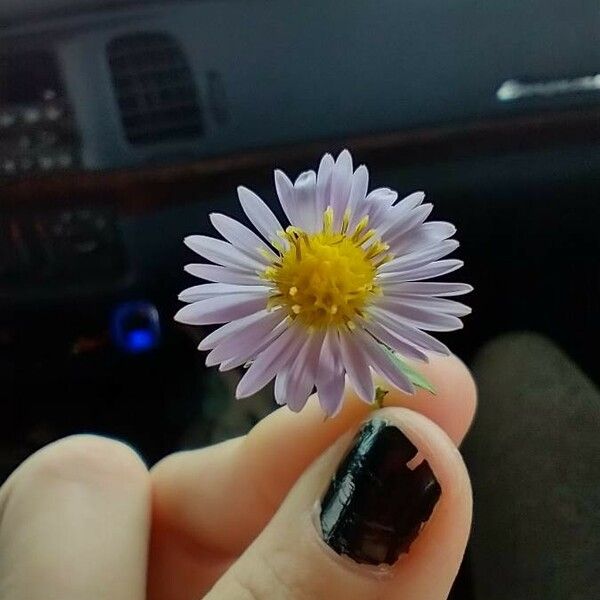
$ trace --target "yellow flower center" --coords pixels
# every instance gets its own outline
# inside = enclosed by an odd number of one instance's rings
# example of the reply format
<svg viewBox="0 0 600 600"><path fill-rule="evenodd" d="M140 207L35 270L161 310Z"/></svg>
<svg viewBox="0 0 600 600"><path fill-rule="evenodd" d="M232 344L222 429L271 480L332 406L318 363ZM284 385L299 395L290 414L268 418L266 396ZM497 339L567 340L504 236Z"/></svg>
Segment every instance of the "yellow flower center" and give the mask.
<svg viewBox="0 0 600 600"><path fill-rule="evenodd" d="M320 232L309 234L298 228L290 227L280 236L289 243L280 252L279 259L264 271L263 277L274 284L275 292L269 300L269 307L281 306L286 308L290 316L308 327L321 328L332 326L346 326L352 329L356 316L362 316L364 309L372 298L381 292L375 281L377 268L391 257L383 253L389 248L377 239L375 230L367 229L368 217L363 218L352 232L347 232L351 214L346 213L339 231L333 231L333 212L329 207L323 217L323 227Z"/></svg>

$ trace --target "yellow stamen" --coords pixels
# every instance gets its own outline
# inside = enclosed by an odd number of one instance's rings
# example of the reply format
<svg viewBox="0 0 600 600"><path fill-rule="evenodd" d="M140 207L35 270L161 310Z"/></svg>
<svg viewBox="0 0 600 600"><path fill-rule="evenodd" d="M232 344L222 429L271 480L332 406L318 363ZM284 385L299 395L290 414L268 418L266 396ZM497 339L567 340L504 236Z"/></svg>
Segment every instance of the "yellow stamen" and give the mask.
<svg viewBox="0 0 600 600"><path fill-rule="evenodd" d="M329 206L324 213L323 218L323 233L331 233L333 229L333 220L334 216L333 214L333 210L331 206Z"/></svg>
<svg viewBox="0 0 600 600"><path fill-rule="evenodd" d="M346 210L344 213L342 221L341 230L341 234L344 235L347 233L351 216L350 210Z"/></svg>
<svg viewBox="0 0 600 600"><path fill-rule="evenodd" d="M363 217L353 229L348 231L352 216L348 210L344 215L341 224L334 232L334 212L329 206L324 212L321 232L308 233L299 228L290 226L279 235L288 245L262 274L263 278L274 284L275 290L269 301L268 307L272 309L279 306L287 309L289 316L309 328L320 329L330 326L356 328L355 320L364 314L364 309L381 291L375 280L378 266L392 258L387 253L388 247L378 239L376 230L368 229L368 216ZM368 240L372 240L367 249L362 245Z"/></svg>
<svg viewBox="0 0 600 600"><path fill-rule="evenodd" d="M359 242L359 237L363 230L367 227L369 219L368 215L366 215L358 223L352 236L352 241ZM375 231L371 229L368 233L375 235Z"/></svg>

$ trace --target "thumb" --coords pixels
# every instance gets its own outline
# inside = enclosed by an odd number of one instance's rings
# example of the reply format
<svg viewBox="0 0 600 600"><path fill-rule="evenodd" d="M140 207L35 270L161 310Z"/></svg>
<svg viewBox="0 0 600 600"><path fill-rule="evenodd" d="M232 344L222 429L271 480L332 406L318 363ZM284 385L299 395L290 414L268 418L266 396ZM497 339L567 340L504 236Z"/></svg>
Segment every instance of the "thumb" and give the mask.
<svg viewBox="0 0 600 600"><path fill-rule="evenodd" d="M421 600L441 600L447 597L464 554L471 521L471 489L465 466L456 447L439 427L420 414L401 408L387 408L373 414L352 439L352 432L345 435L312 464L292 489L269 525L216 584L206 598L212 600L235 598L270 599L297 599L366 600L378 598ZM240 498L240 513L244 507Z"/></svg>

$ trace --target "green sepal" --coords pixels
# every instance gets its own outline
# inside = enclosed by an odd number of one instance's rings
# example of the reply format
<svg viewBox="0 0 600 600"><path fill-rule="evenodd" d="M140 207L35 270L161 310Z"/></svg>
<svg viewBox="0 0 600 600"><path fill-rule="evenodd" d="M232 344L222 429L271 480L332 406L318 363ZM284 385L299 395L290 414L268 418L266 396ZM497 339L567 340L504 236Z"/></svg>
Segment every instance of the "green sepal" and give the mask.
<svg viewBox="0 0 600 600"><path fill-rule="evenodd" d="M413 385L428 391L435 396L436 392L434 386L420 373L413 368L396 353L384 344L379 344L390 357L393 361L395 365L409 380Z"/></svg>

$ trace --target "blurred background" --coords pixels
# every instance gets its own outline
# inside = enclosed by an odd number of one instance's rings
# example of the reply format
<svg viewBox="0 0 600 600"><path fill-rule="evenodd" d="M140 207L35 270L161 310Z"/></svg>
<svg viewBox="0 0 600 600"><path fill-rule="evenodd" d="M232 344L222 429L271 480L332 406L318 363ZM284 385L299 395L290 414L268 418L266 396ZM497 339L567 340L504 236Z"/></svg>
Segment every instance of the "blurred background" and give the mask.
<svg viewBox="0 0 600 600"><path fill-rule="evenodd" d="M479 373L485 439L506 440L512 417L507 411L485 418L485 406L505 401L528 402L505 387L513 380L526 387L531 375L522 366L535 355L538 376L559 378L538 393L539 406L560 410L565 394L586 388L570 427L598 427L600 405L597 397L600 278L600 13L596 0L493 0L259 1L0 0L0 383L3 397L0 424L0 483L31 451L72 432L88 431L122 438L138 448L150 465L176 449L202 446L242 433L275 407L269 392L240 404L230 401L238 374L220 375L206 369L196 346L204 331L189 331L173 323L178 291L192 284L182 267L194 258L181 242L190 233L209 233L208 214L216 210L240 217L234 188L243 182L276 207L271 171L277 166L294 174L317 165L322 152L350 148L357 162L369 165L372 187L390 186L403 195L423 188L435 205L434 217L456 223L466 265L459 278L476 286L465 330L444 340ZM476 513L474 538L454 598L537 598L538 585L522 596L481 573L484 564L497 565L495 534L515 524L501 509L532 493L524 473L508 496L493 491L495 466L509 450L502 446L485 464L475 437L465 452L474 474ZM600 481L586 478L589 494L583 508L577 503L570 531L600 531ZM530 456L527 441L542 426L535 420L509 440L511 451ZM580 578L586 595L563 589L556 598L595 598L588 585L600 585L596 567ZM510 558L528 553L516 540L501 549L510 570ZM552 579L561 563L540 560L539 570ZM552 432L541 434L535 452L543 456ZM598 444L588 446L589 464L600 456ZM560 414L541 419L562 428ZM540 526L539 535L554 539L557 533ZM584 564L575 560L563 567L571 572ZM523 539L537 535L525 529Z"/></svg>

